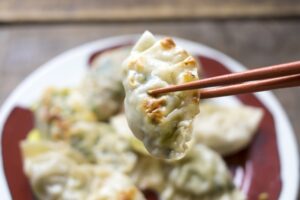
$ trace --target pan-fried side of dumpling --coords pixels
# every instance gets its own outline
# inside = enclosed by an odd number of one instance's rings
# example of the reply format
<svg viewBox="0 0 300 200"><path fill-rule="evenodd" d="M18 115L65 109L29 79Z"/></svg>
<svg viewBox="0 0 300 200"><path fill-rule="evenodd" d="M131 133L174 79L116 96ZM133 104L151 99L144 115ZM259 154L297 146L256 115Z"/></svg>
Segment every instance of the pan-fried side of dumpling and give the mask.
<svg viewBox="0 0 300 200"><path fill-rule="evenodd" d="M237 152L247 146L251 141L259 125L263 115L263 111L258 108L247 106L231 106L219 105L212 103L202 103L200 106L201 111L194 120L193 132L197 142L205 144L219 153L223 155L228 155Z"/></svg>
<svg viewBox="0 0 300 200"><path fill-rule="evenodd" d="M125 76L123 83L125 89L126 95L124 103L126 116L129 126L136 137L140 139L144 144L146 148L153 156L166 159L179 159L184 156L188 148L187 143L192 139L192 119L199 111L198 105L199 99L197 91L183 91L166 94L154 97L148 94L148 90L178 84L194 81L198 79L197 70L198 64L194 58L182 48L177 46L171 38L167 38L160 40L156 40L154 36L149 32L145 32L134 47L129 57L124 61L123 66Z"/></svg>
<svg viewBox="0 0 300 200"><path fill-rule="evenodd" d="M53 139L63 139L67 137L70 130L73 124L79 121L83 121L92 122L96 121L96 116L92 111L88 109L88 106L83 96L77 89L73 88L49 88L44 91L41 97L36 103L33 108L35 116L36 125L43 135L45 137Z"/></svg>
<svg viewBox="0 0 300 200"><path fill-rule="evenodd" d="M85 76L79 87L80 92L82 93L86 100L89 107L96 115L98 120L106 120L118 111L119 111L122 106L122 103L124 99L124 90L122 84L122 74L121 65L125 58L129 55L130 49L129 47L123 47L119 48L105 52L96 57L91 64L91 67Z"/></svg>

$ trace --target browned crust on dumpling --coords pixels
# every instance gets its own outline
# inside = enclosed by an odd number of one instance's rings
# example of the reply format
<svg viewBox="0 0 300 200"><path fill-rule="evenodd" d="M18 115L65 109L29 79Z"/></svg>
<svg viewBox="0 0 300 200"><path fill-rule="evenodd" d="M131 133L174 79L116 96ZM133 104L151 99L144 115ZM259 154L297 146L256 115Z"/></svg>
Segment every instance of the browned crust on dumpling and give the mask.
<svg viewBox="0 0 300 200"><path fill-rule="evenodd" d="M134 70L138 71L136 72L141 72L144 68L142 59L138 59L136 60L130 61L128 65L128 68Z"/></svg>
<svg viewBox="0 0 300 200"><path fill-rule="evenodd" d="M161 40L160 43L163 48L168 50L176 47L176 45L174 41L173 42L172 38L165 38Z"/></svg>
<svg viewBox="0 0 300 200"><path fill-rule="evenodd" d="M153 99L149 101L145 101L143 104L143 107L147 115L151 121L152 123L156 124L160 123L162 118L163 118L163 114L160 109L161 107L166 105L166 103L165 99Z"/></svg>
<svg viewBox="0 0 300 200"><path fill-rule="evenodd" d="M190 82L195 80L196 78L196 76L192 73L188 71L183 74L184 82Z"/></svg>
<svg viewBox="0 0 300 200"><path fill-rule="evenodd" d="M189 57L186 59L185 59L183 63L184 63L184 66L191 67L193 67L197 65L196 60L192 57L191 56Z"/></svg>

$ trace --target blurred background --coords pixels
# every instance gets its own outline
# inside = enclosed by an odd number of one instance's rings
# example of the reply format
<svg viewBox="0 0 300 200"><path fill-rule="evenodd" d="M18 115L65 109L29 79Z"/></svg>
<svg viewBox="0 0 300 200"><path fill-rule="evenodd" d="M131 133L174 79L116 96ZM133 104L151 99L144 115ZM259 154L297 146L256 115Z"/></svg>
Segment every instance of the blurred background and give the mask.
<svg viewBox="0 0 300 200"><path fill-rule="evenodd" d="M69 49L88 42L111 36L134 33L142 33L146 28L156 34L162 34L181 37L205 44L221 51L239 61L250 68L297 60L300 60L300 0L294 0L171 0L162 1L156 0L61 0L0 0L0 105L10 93L25 77L39 66L55 56ZM300 88L279 90L274 92L286 110L293 125L299 141L300 141Z"/></svg>

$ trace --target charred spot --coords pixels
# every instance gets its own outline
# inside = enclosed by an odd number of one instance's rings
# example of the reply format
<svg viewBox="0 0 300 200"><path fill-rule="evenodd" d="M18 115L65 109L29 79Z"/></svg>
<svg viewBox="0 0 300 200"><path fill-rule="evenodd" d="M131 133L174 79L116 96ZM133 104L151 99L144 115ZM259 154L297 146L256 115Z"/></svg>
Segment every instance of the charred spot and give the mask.
<svg viewBox="0 0 300 200"><path fill-rule="evenodd" d="M188 82L193 81L197 78L196 77L193 73L189 72L185 72L183 76L184 80L184 82Z"/></svg>
<svg viewBox="0 0 300 200"><path fill-rule="evenodd" d="M162 106L165 106L166 104L166 103L165 99L152 99L154 100L145 101L144 107L147 113L151 113L158 109Z"/></svg>
<svg viewBox="0 0 300 200"><path fill-rule="evenodd" d="M159 111L157 110L153 112L148 114L148 116L150 119L151 123L156 124L160 123L162 118L163 118L163 115L161 111Z"/></svg>
<svg viewBox="0 0 300 200"><path fill-rule="evenodd" d="M195 66L196 64L196 62L194 58L190 56L191 57L189 57L183 61L184 65L187 66Z"/></svg>
<svg viewBox="0 0 300 200"><path fill-rule="evenodd" d="M130 69L134 69L134 67L136 64L137 60L130 60L128 63L128 68Z"/></svg>
<svg viewBox="0 0 300 200"><path fill-rule="evenodd" d="M165 49L171 49L175 47L176 47L176 45L174 41L170 38L165 38L160 41L161 46Z"/></svg>
<svg viewBox="0 0 300 200"><path fill-rule="evenodd" d="M165 99L151 99L153 100L144 101L143 106L144 109L151 122L155 124L160 123L161 119L163 118L163 114L160 110L161 107L166 105L166 103Z"/></svg>
<svg viewBox="0 0 300 200"><path fill-rule="evenodd" d="M50 123L54 121L58 121L62 120L61 116L58 114L49 114L48 116L47 114L46 120L49 124Z"/></svg>
<svg viewBox="0 0 300 200"><path fill-rule="evenodd" d="M142 60L138 59L140 60L137 60L136 65L135 67L136 71L140 72L143 71L144 68Z"/></svg>
<svg viewBox="0 0 300 200"><path fill-rule="evenodd" d="M142 72L144 68L143 61L140 59L136 59L138 60L132 60L128 62L128 68L134 70L138 72Z"/></svg>
<svg viewBox="0 0 300 200"><path fill-rule="evenodd" d="M141 59L136 59L138 60L133 60L129 61L128 66L128 68L139 72L143 71L144 67L143 62Z"/></svg>
<svg viewBox="0 0 300 200"><path fill-rule="evenodd" d="M182 49L184 50L180 50L179 53L180 56L185 58L190 56L189 55L189 54L186 50Z"/></svg>
<svg viewBox="0 0 300 200"><path fill-rule="evenodd" d="M63 140L69 137L70 121L66 120L62 120L58 121L54 121L51 125L57 127L57 131L52 133L52 138L56 140L60 140L63 139Z"/></svg>

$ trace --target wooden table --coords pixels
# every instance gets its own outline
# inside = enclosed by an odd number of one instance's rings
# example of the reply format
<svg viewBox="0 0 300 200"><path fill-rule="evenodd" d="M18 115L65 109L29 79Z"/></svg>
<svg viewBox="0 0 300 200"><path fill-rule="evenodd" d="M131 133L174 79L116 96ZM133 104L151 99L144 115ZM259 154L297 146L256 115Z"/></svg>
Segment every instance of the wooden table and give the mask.
<svg viewBox="0 0 300 200"><path fill-rule="evenodd" d="M180 19L187 19L212 18L216 19L241 18L254 18L259 17L263 18L300 16L300 4L299 0L228 0L166 0L163 1L159 0L140 1L142 0L2 0L0 3L0 21L12 23L35 22L74 22L107 21L111 21L115 20L124 21L140 20Z"/></svg>

